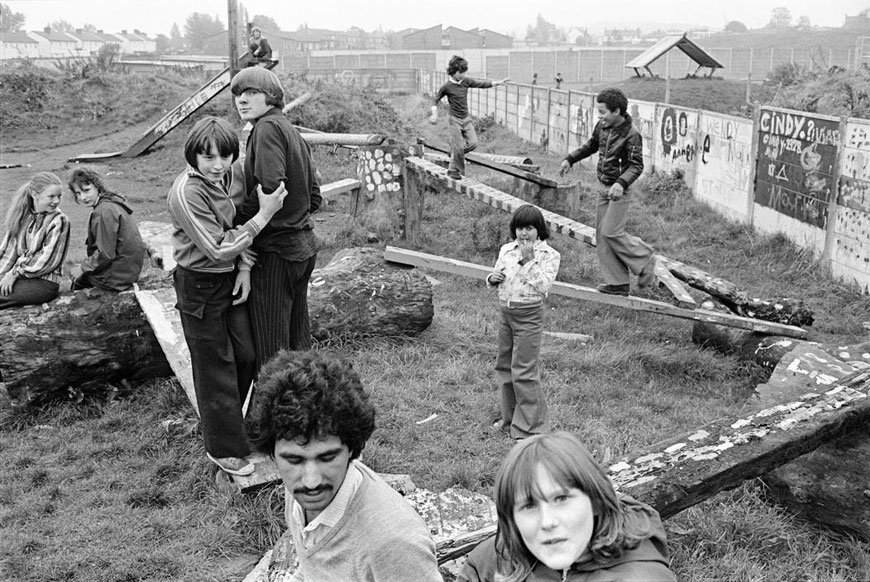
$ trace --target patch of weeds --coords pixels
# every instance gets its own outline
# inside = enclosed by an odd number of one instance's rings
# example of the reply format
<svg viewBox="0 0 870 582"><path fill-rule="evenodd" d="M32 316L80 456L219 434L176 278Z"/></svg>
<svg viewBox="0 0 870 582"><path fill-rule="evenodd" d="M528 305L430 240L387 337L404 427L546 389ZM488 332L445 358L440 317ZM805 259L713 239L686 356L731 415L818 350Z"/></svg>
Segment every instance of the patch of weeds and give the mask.
<svg viewBox="0 0 870 582"><path fill-rule="evenodd" d="M37 469L32 472L29 479L32 488L36 489L40 488L44 486L48 483L50 478L49 474L46 470L42 469Z"/></svg>
<svg viewBox="0 0 870 582"><path fill-rule="evenodd" d="M126 498L126 504L134 508L163 508L171 505L171 500L166 497L163 491L154 487L144 489L140 489L133 492Z"/></svg>

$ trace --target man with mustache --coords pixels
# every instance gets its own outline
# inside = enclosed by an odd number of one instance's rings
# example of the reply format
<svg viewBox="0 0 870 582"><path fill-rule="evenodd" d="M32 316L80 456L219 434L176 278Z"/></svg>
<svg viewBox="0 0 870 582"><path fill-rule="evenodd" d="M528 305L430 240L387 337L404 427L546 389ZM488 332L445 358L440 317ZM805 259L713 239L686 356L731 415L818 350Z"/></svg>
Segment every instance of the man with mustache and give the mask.
<svg viewBox="0 0 870 582"><path fill-rule="evenodd" d="M375 427L375 409L350 362L328 353L282 350L262 368L251 414L249 433L252 446L258 451L273 455L285 487L285 516L298 559L293 581L442 581L436 562L434 543L422 519L409 504L376 473L361 462L359 456Z"/></svg>

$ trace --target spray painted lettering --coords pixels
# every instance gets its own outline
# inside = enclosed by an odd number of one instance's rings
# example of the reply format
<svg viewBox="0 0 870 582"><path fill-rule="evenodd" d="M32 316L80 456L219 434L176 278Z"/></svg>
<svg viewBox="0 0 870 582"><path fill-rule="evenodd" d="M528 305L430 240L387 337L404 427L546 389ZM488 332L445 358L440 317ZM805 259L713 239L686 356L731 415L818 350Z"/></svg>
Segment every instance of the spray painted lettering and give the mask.
<svg viewBox="0 0 870 582"><path fill-rule="evenodd" d="M759 134L758 159L756 169L756 202L805 223L824 229L827 223L828 206L833 188L840 133L838 121L812 117L795 113L762 109L758 128Z"/></svg>

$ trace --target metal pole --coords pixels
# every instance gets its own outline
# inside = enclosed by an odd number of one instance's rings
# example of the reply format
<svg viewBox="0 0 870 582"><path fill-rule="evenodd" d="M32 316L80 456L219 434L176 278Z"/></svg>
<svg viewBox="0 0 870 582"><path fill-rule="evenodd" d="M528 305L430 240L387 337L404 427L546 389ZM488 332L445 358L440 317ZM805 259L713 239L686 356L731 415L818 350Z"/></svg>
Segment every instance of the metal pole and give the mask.
<svg viewBox="0 0 870 582"><path fill-rule="evenodd" d="M228 63L230 70L230 78L234 77L238 70L238 41L237 37L238 21L238 9L237 0L228 0Z"/></svg>

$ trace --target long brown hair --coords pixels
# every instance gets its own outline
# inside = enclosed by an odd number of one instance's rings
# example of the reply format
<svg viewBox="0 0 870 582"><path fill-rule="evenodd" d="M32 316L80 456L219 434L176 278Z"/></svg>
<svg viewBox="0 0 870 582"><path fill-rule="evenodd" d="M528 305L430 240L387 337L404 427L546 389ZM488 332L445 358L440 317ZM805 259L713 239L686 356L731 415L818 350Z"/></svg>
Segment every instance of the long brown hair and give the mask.
<svg viewBox="0 0 870 582"><path fill-rule="evenodd" d="M593 532L588 548L594 560L598 562L620 556L624 550L636 548L642 540L650 537L652 524L647 513L626 510L608 477L579 439L567 431L543 435L538 435L522 440L509 452L497 475L495 485L495 499L498 518L498 526L495 545L498 559L498 581L519 582L527 578L537 561L525 545L514 520L514 509L517 499L542 498L540 486L536 481L536 469L540 466L548 472L554 481L567 488L578 488L590 498L595 518Z"/></svg>
<svg viewBox="0 0 870 582"><path fill-rule="evenodd" d="M5 226L10 239L15 238L23 226L28 214L35 211L33 196L39 194L51 185L63 186L61 179L51 172L41 172L36 174L26 183L21 186L14 194L9 208L7 212Z"/></svg>

